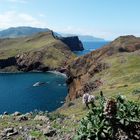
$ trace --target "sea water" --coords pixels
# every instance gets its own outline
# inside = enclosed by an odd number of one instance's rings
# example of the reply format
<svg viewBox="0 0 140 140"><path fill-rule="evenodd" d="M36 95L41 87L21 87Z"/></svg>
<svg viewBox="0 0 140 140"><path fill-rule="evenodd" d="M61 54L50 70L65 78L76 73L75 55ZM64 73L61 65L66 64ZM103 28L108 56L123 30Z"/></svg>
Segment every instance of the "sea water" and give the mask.
<svg viewBox="0 0 140 140"><path fill-rule="evenodd" d="M80 56L90 53L90 52L102 47L105 45L109 44L109 41L103 41L99 42L82 42L83 44L84 50L82 51L75 51L75 55L76 53L79 57Z"/></svg>
<svg viewBox="0 0 140 140"><path fill-rule="evenodd" d="M47 111L53 111L61 106L64 101L67 94L66 78L65 76L54 73L46 72L48 73L0 73L0 114L6 111L10 113L17 111L24 113L36 110ZM32 85L39 81L42 82L46 82L46 83L36 87Z"/></svg>

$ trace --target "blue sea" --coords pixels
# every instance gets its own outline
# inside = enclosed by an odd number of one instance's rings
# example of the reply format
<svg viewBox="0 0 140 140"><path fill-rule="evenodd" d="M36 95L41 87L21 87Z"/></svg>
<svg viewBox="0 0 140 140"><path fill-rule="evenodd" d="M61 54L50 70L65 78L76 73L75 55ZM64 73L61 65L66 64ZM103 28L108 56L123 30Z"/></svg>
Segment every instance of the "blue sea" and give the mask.
<svg viewBox="0 0 140 140"><path fill-rule="evenodd" d="M36 110L47 111L53 111L55 110L62 105L63 100L64 101L67 94L66 77L60 75L47 72L48 73L16 73L18 74L2 73L0 75L0 114L6 111L10 113L17 111L24 113ZM39 86L40 87L33 87L33 83L34 84L39 81L43 82L47 82L47 84Z"/></svg>
<svg viewBox="0 0 140 140"><path fill-rule="evenodd" d="M76 54L79 56L81 56L91 52L92 51L102 47L105 45L106 45L110 42L108 41L103 41L101 42L82 42L84 47L84 50L82 51L75 51L75 55Z"/></svg>
<svg viewBox="0 0 140 140"><path fill-rule="evenodd" d="M67 91L68 89L66 83L66 77L63 77L65 76L54 73L47 72L45 73L0 73L0 114L6 111L10 113L17 111L24 113L36 110L47 111L53 111L62 106L63 102L64 102L67 95ZM74 52L79 56L84 55L88 53L109 43L110 42L83 42L83 44L85 49L84 51ZM34 84L39 81L43 82L47 82L47 84L39 86L40 87L33 87L33 83Z"/></svg>

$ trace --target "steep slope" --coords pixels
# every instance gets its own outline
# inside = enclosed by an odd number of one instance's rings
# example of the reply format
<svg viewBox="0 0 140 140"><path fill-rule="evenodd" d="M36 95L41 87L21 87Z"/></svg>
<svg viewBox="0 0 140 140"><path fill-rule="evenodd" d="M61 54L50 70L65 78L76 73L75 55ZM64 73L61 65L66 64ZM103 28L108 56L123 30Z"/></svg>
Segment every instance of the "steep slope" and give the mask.
<svg viewBox="0 0 140 140"><path fill-rule="evenodd" d="M124 89L128 91L132 90L131 86L132 87L137 88L140 82L139 76L140 77L139 71L140 67L140 38L139 38L132 36L123 36L118 38L112 42L108 45L102 48L92 52L91 53L81 57L75 59L75 61L73 62L68 66L69 72L70 77L68 81L69 87L69 95L68 99L72 100L82 95L86 92L91 92L96 91L100 86L100 90L102 89L106 89L110 88L113 92L113 88L111 88L111 84L116 87L122 87L122 91ZM136 84L131 84L134 82ZM119 91L117 88L115 90Z"/></svg>
<svg viewBox="0 0 140 140"><path fill-rule="evenodd" d="M68 45L72 52L73 51L83 51L84 49L82 43L79 39L78 36L73 36L69 37L61 37L60 40L66 44Z"/></svg>
<svg viewBox="0 0 140 140"><path fill-rule="evenodd" d="M55 37L52 31L49 32L39 33L35 35L28 37L17 38L9 39L0 39L0 63L1 71L15 71L19 70L22 71L41 70L45 71L47 70L54 69L58 69L66 65L67 61L69 61L76 56L71 52L71 51L68 45L60 40L60 39ZM80 46L82 45L77 43L79 43L79 39L77 38L76 47ZM73 41L73 39L69 38L69 42Z"/></svg>

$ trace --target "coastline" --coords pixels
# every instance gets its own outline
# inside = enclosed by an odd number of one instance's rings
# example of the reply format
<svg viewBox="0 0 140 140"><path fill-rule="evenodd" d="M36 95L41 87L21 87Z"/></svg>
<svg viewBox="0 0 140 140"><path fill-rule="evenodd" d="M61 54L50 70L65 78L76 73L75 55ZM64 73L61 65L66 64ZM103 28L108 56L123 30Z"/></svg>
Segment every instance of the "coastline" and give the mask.
<svg viewBox="0 0 140 140"><path fill-rule="evenodd" d="M12 72L0 72L0 74L16 74L29 73L52 73L58 75L60 75L66 78L69 77L64 73L62 73L58 71L54 70L50 71L45 71L47 72L39 71L32 71L26 72L22 71Z"/></svg>
<svg viewBox="0 0 140 140"><path fill-rule="evenodd" d="M68 76L64 73L58 72L60 71L53 70L55 71L46 71L50 73L51 73L62 76L66 78L68 78Z"/></svg>

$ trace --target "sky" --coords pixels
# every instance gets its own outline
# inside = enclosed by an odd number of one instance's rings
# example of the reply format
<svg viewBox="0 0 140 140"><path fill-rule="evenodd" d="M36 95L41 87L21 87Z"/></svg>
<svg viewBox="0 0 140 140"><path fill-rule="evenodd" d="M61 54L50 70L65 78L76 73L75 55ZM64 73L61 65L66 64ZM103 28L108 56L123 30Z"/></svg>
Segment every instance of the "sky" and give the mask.
<svg viewBox="0 0 140 140"><path fill-rule="evenodd" d="M122 35L129 35L131 34L136 36L140 36L140 0L0 0L0 30L5 29L11 27L24 26L43 27L51 29L57 32L68 33L80 34L85 35L91 35L97 37L103 38L107 40L111 40L116 38Z"/></svg>

